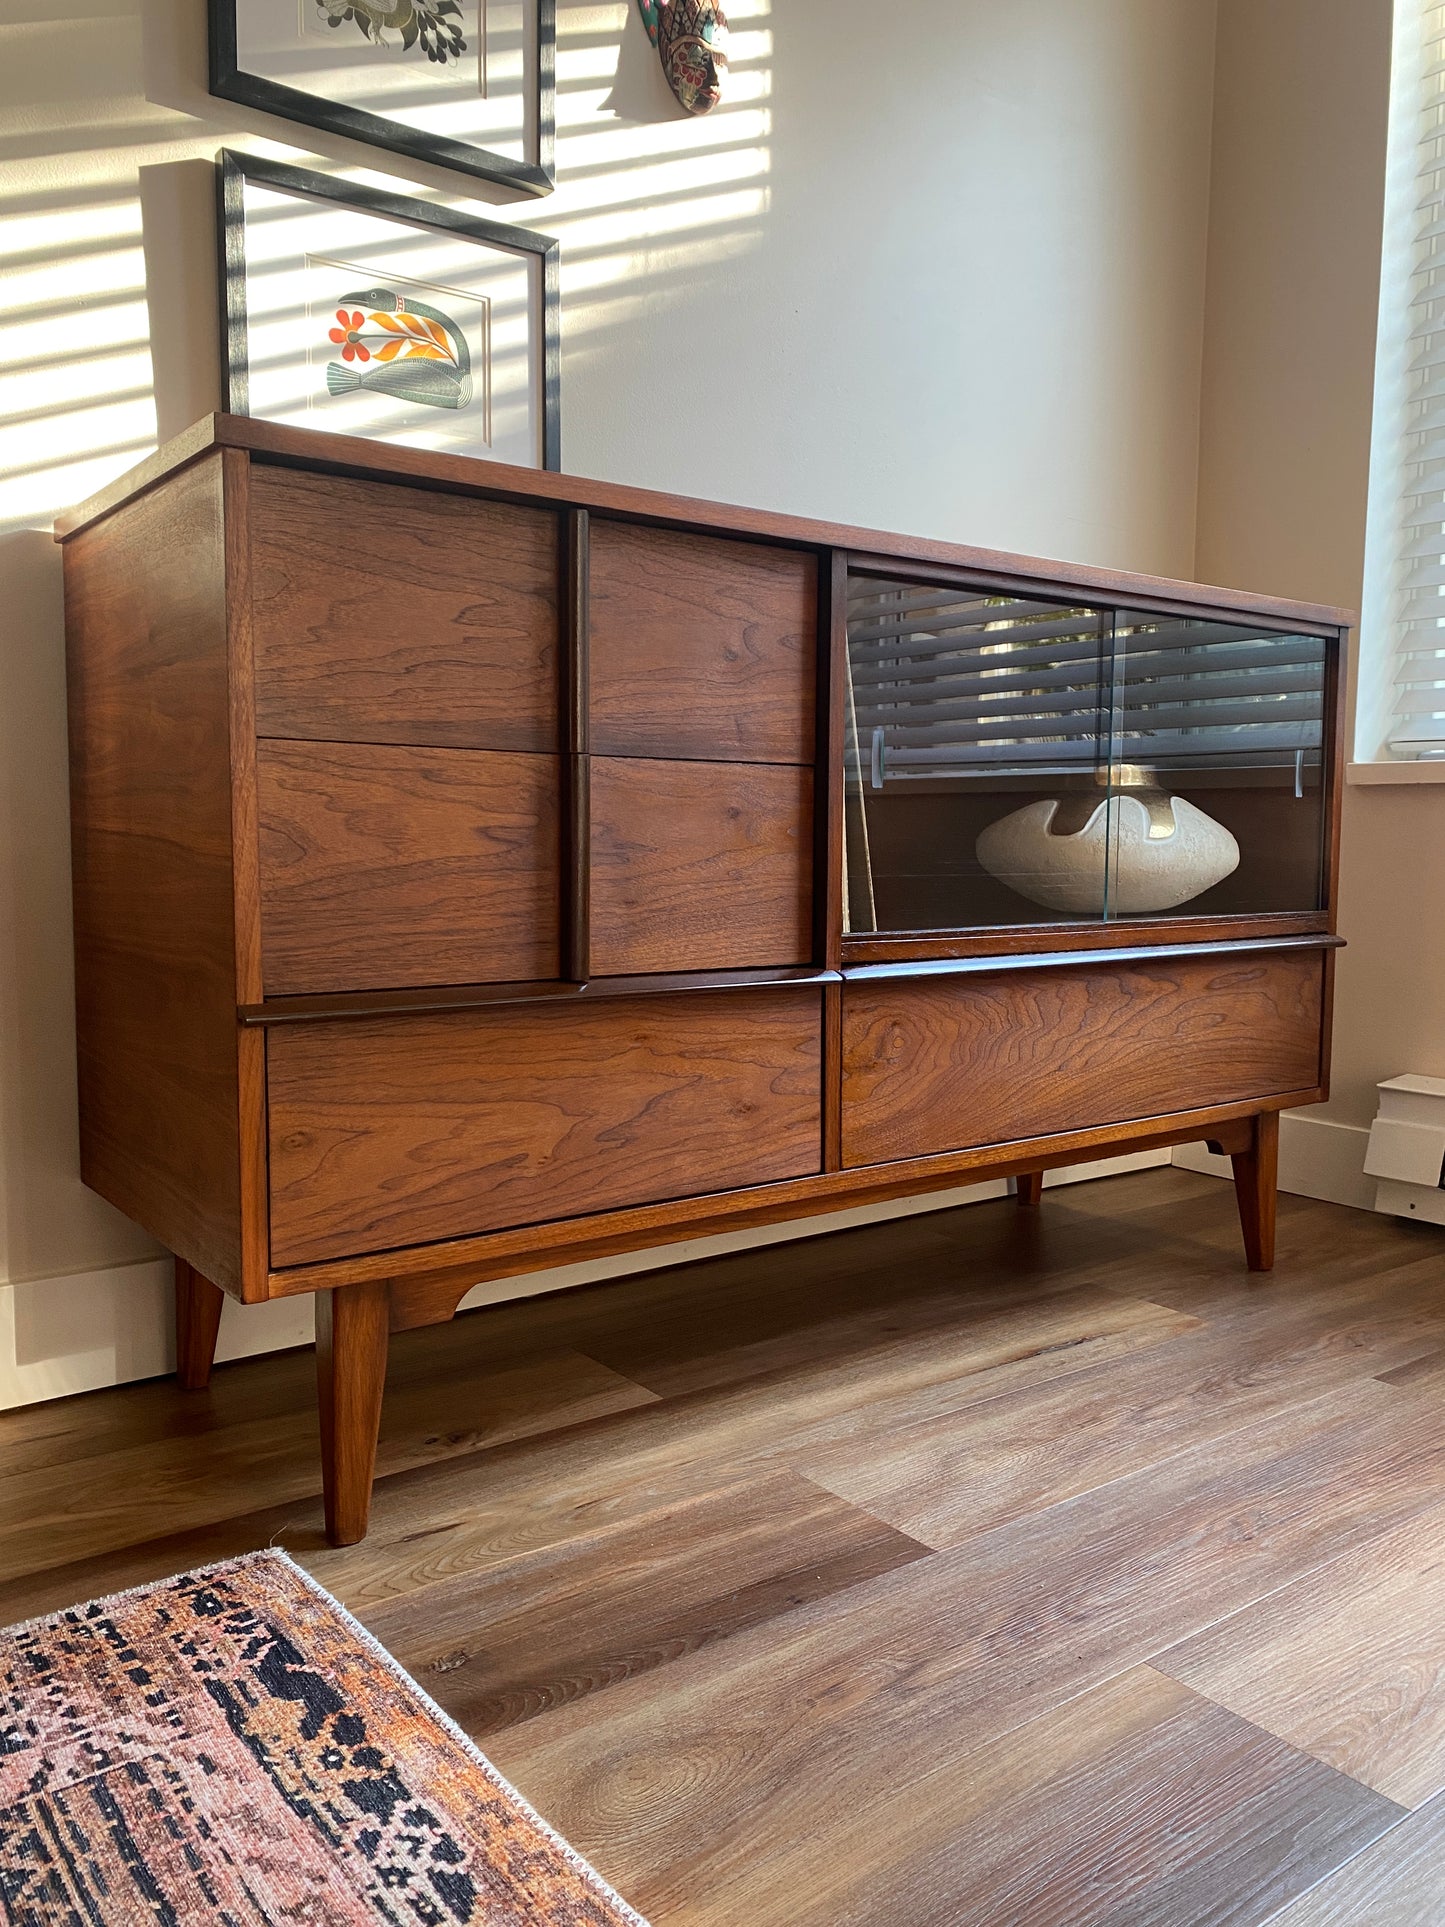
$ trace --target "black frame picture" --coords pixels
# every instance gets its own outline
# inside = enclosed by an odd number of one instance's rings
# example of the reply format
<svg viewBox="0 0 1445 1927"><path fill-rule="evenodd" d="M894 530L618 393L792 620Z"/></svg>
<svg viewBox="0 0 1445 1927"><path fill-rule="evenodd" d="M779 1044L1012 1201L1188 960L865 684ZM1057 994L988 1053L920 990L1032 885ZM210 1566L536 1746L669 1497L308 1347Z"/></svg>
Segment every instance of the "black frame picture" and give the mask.
<svg viewBox="0 0 1445 1927"><path fill-rule="evenodd" d="M536 0L538 43L536 59L537 93L535 112L537 160L519 159L441 135L430 135L406 124L248 71L238 64L237 10L246 0L209 0L209 89L213 95L425 162L468 173L522 193L543 196L555 187L555 88L556 0Z"/></svg>
<svg viewBox="0 0 1445 1927"><path fill-rule="evenodd" d="M469 239L492 249L540 260L540 352L541 468L555 471L561 468L560 387L560 306L559 245L556 239L529 229L487 220L443 204L377 190L297 167L223 149L217 167L222 382L224 411L240 415L251 413L245 199L246 183L392 220L417 228Z"/></svg>

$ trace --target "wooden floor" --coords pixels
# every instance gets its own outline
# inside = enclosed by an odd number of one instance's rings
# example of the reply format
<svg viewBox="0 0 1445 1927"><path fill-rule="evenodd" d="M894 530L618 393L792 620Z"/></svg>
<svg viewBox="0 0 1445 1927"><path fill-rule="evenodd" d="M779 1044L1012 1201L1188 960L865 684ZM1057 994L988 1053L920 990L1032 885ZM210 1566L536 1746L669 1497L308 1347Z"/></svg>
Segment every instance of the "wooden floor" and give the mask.
<svg viewBox="0 0 1445 1927"><path fill-rule="evenodd" d="M0 1622L276 1540L363 1618L535 1803L659 1927L1145 1926L1431 1927L1445 1921L1445 1239L1438 1231L1285 1197L1277 1273L1262 1281L1243 1270L1231 1189L1216 1180L1167 1169L1047 1192L1040 1212L980 1205L480 1313L396 1341L371 1538L342 1552L322 1543L310 1353L221 1367L206 1395L155 1382L0 1415Z"/></svg>

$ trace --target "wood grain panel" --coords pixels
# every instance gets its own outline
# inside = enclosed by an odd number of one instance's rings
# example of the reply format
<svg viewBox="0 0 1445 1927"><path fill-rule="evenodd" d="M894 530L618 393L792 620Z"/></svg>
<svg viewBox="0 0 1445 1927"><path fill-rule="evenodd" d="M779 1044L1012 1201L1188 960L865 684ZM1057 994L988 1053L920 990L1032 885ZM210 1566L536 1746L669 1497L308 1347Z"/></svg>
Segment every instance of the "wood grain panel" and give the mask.
<svg viewBox="0 0 1445 1927"><path fill-rule="evenodd" d="M1263 1330L1248 1321L1220 1321L1130 1360L1111 1359L1035 1384L1007 1387L973 1411L957 1402L934 1416L917 1409L884 1459L872 1439L828 1439L798 1452L797 1461L809 1477L923 1542L941 1547L1142 1470L1176 1453L1225 1438L1231 1431L1365 1378L1381 1366L1419 1350L1440 1326L1439 1310L1416 1304L1386 1308L1366 1304L1329 1322L1279 1320Z"/></svg>
<svg viewBox="0 0 1445 1927"><path fill-rule="evenodd" d="M1445 1349L1436 1349L1405 1364L1376 1375L1385 1383L1415 1389L1431 1389L1437 1393L1445 1387Z"/></svg>
<svg viewBox="0 0 1445 1927"><path fill-rule="evenodd" d="M221 458L188 469L66 544L65 565L81 1167L85 1181L218 1285L239 1293L243 1280L239 1062L235 1019L237 947L232 875L232 802Z"/></svg>
<svg viewBox="0 0 1445 1927"><path fill-rule="evenodd" d="M923 1771L913 1747L907 1773L894 1777L867 1745L817 1771L835 1795L822 1824L779 1825L793 1802L757 1816L749 1865L712 1854L690 1890L680 1865L651 1878L642 1867L621 1873L627 1891L654 1921L685 1920L689 1927L729 1927L740 1921L811 1927L1142 1927L1214 1927L1259 1922L1401 1818L1398 1808L1139 1666L1061 1708L981 1746L946 1737L923 1716L919 1741L933 1740L935 1761ZM870 1816L866 1830L855 1825L862 1804Z"/></svg>
<svg viewBox="0 0 1445 1927"><path fill-rule="evenodd" d="M1162 1670L1272 1734L1405 1806L1416 1807L1445 1789L1445 1514L1438 1507L1249 1607L1155 1661Z"/></svg>
<svg viewBox="0 0 1445 1927"><path fill-rule="evenodd" d="M755 1369L710 1386L705 1381L664 1395L645 1421L606 1433L561 1440L522 1469L497 1466L466 1481L467 1528L446 1547L449 1573L492 1562L498 1532L514 1552L542 1549L562 1535L567 1520L617 1522L616 1499L625 1494L656 1505L677 1468L709 1464L727 1478L798 1465L806 1453L868 1437L877 1456L887 1458L915 1420L984 1407L996 1395L1069 1377L1075 1370L1165 1347L1187 1322L1134 1299L1109 1304L1103 1290L1050 1292L1037 1305L989 1303L980 1310L969 1287L968 1315L900 1341L843 1346L820 1357L754 1354ZM873 1293L897 1306L916 1276L946 1277L957 1294L958 1258L930 1256L912 1241L874 1273ZM806 1251L795 1246L777 1251L759 1268L758 1291L783 1296ZM388 1531L399 1536L411 1530L418 1506L441 1508L461 1503L460 1479L448 1496L439 1478L424 1501L394 1511ZM608 1350L608 1321L603 1315L572 1342ZM820 1264L819 1301L835 1297L834 1271ZM695 1279L690 1267L672 1273L680 1295ZM970 1279L985 1271L986 1260L969 1266ZM364 1583L354 1567L347 1579ZM535 1318L538 1300L524 1314Z"/></svg>
<svg viewBox="0 0 1445 1927"><path fill-rule="evenodd" d="M271 995L556 978L560 968L557 756L400 747L263 741L259 746L262 922L266 989Z"/></svg>
<svg viewBox="0 0 1445 1927"><path fill-rule="evenodd" d="M987 1269L1000 1252L997 1221L974 1239L953 1213L926 1214L918 1236L881 1242L872 1256L857 1258L835 1237L799 1241L787 1252L787 1273L762 1265L751 1276L742 1266L731 1291L714 1301L698 1298L691 1268L647 1274L654 1286L637 1307L618 1305L614 1316L588 1329L589 1354L667 1398L797 1372L809 1376L823 1408L830 1373L867 1389L868 1431L876 1414L890 1434L890 1455L905 1453L912 1426L939 1416L1163 1345L1198 1326L1197 1319L1085 1284L1052 1295L1034 1275ZM806 1425L809 1459L856 1440L858 1429L827 1413L821 1426ZM968 1262L970 1315L962 1339L951 1280L961 1262ZM888 1288L905 1268L915 1284L907 1300ZM930 1299L917 1280L931 1275L942 1288ZM827 1314L818 1302L826 1278ZM883 1406L900 1401L892 1418Z"/></svg>
<svg viewBox="0 0 1445 1927"><path fill-rule="evenodd" d="M662 1696L644 1680L623 1682L600 1698L509 1730L487 1752L587 1852L603 1842L610 1871L654 1918L689 1895L725 1893L765 1854L826 1832L835 1843L884 1784L911 1791L949 1759L965 1757L1144 1660L1166 1642L1171 1625L1196 1631L1233 1609L1431 1501L1445 1452L1441 1427L1403 1443L1387 1388L1367 1382L1233 1434L1226 1454L1215 1444L882 1576L850 1599L815 1605L798 1625L757 1629L677 1667ZM795 1718L778 1718L780 1677ZM1001 1910L999 1923L1031 1918ZM746 1894L735 1918L750 1918Z"/></svg>
<svg viewBox="0 0 1445 1927"><path fill-rule="evenodd" d="M402 1329L451 1317L464 1294L479 1282L535 1271L559 1263L586 1262L729 1230L747 1230L838 1209L883 1202L970 1183L982 1176L1007 1177L1045 1162L1050 1170L1099 1159L1104 1146L1131 1152L1159 1150L1234 1133L1234 1123L1253 1114L1255 1099L1242 1106L1178 1114L1162 1130L1129 1122L1012 1146L974 1148L834 1173L819 1173L742 1190L721 1191L453 1239L432 1246L271 1270L267 1280L271 1296L285 1296L355 1282L362 1276L387 1277L393 1284L393 1312Z"/></svg>
<svg viewBox="0 0 1445 1927"><path fill-rule="evenodd" d="M217 1369L206 1392L180 1398L170 1380L151 1381L165 1398L165 1424L148 1431L121 1433L93 1450L64 1427L68 1457L58 1458L54 1441L16 1474L0 1474L7 1565L0 1575L0 1611L9 1619L18 1574L53 1568L80 1557L201 1530L244 1509L314 1507L319 1522L322 1482L317 1453L316 1361L310 1347L270 1356L283 1370L271 1383L271 1396L253 1397L225 1363ZM436 1466L535 1434L565 1431L612 1412L654 1402L651 1395L575 1352L557 1350L501 1365L461 1344L453 1325L449 1355L429 1354L424 1371L407 1370L405 1350L389 1371L377 1465L381 1481L420 1466ZM270 1541L274 1516L255 1544ZM138 1386L122 1391L135 1404Z"/></svg>
<svg viewBox="0 0 1445 1927"><path fill-rule="evenodd" d="M1430 1927L1439 1918L1440 1898L1445 1886L1445 1799L1444 1795L1402 1821L1273 1919L1270 1927Z"/></svg>
<svg viewBox="0 0 1445 1927"><path fill-rule="evenodd" d="M590 747L599 754L803 763L813 761L817 633L817 562L809 553L592 518L590 542Z"/></svg>
<svg viewBox="0 0 1445 1927"><path fill-rule="evenodd" d="M257 464L252 471L251 531L258 726L263 735L547 751L558 746L559 529L556 513L397 484L315 474Z"/></svg>
<svg viewBox="0 0 1445 1927"><path fill-rule="evenodd" d="M1013 972L994 976L855 982L844 985L843 1163L851 1167L975 1144L1000 1143L1312 1087L1319 1071L1322 969L1318 954L1293 954Z"/></svg>
<svg viewBox="0 0 1445 1927"><path fill-rule="evenodd" d="M850 1598L814 1606L799 1625L756 1629L676 1668L662 1696L644 1680L623 1682L600 1698L509 1730L487 1752L585 1852L604 1844L609 1870L654 1918L689 1895L722 1894L749 1878L761 1855L826 1833L834 1843L857 1837L856 1812L886 1784L910 1792L948 1760L962 1759L1145 1660L1181 1625L1192 1631L1330 1557L1433 1499L1445 1448L1439 1424L1404 1443L1387 1389L1367 1382L1233 1434L1228 1449L1179 1454L1157 1467L882 1576ZM780 1679L795 1717L779 1719ZM969 1920L946 1909L914 1919ZM999 1923L1032 1918L1001 1910ZM750 1919L746 1894L734 1918ZM879 1432L880 1454L896 1434Z"/></svg>
<svg viewBox="0 0 1445 1927"><path fill-rule="evenodd" d="M509 1726L658 1666L927 1554L924 1547L790 1473L780 1470L598 1532L455 1580L424 1603L410 1595L369 1615L369 1629L473 1737Z"/></svg>
<svg viewBox="0 0 1445 1927"><path fill-rule="evenodd" d="M591 961L594 974L610 975L791 965L809 960L812 944L812 771L798 767L594 758L591 764Z"/></svg>
<svg viewBox="0 0 1445 1927"><path fill-rule="evenodd" d="M1297 1581L1312 1667L1326 1586L1393 1642L1374 1595L1402 1521L1441 1513L1443 1408L1423 1370L1320 1398L1316 1384L1281 1419L1242 1414L1238 1429L972 1542L845 1585L870 1543L840 1516L793 1506L777 1473L800 1469L790 1442L818 1422L872 1432L879 1458L911 1449L911 1415L940 1416L951 1378L972 1399L992 1377L1067 1372L1089 1325L1067 1321L1084 1298L1100 1319L1151 1315L1143 1298L1186 1299L1243 1334L1317 1323L1349 1354L1361 1319L1407 1301L1440 1310L1439 1265L1416 1225L1297 1198L1284 1201L1283 1288L1262 1289L1237 1264L1231 1187L1169 1167L1048 1193L1042 1214L996 1200L490 1308L394 1341L371 1537L343 1553L322 1547L309 1351L224 1364L202 1395L156 1380L0 1413L1 1620L7 1623L270 1543L282 1543L353 1610L408 1641L435 1692L466 1702L497 1627L508 1712L537 1709L485 1746L656 1921L746 1921L749 1927L920 1927L1148 1922L1159 1927L1435 1927L1445 1854L1445 1799L1396 1824L1361 1853L1375 1797L1148 1676L1160 1650ZM661 1401L589 1360L621 1330ZM1383 1699L1362 1716L1386 1744L1393 1713Z"/></svg>
<svg viewBox="0 0 1445 1927"><path fill-rule="evenodd" d="M395 1590L388 1578L400 1561L415 1584L493 1564L499 1556L541 1549L605 1521L612 1526L722 1482L791 1464L791 1439L871 1429L883 1453L909 1421L905 1398L911 1386L925 1412L943 1406L951 1376L962 1376L965 1401L983 1401L993 1389L1068 1371L1075 1344L1096 1359L1167 1341L1170 1325L1137 1302L1110 1311L1097 1292L1088 1313L1061 1308L1067 1293L1051 1294L1044 1319L1031 1326L1025 1305L1012 1314L990 1311L972 1342L973 1291L959 1293L956 1255L939 1262L910 1239L878 1268L873 1290L897 1304L917 1277L944 1278L965 1310L954 1330L899 1350L882 1348L874 1378L867 1348L822 1360L822 1369L796 1361L737 1382L665 1397L634 1425L593 1427L521 1454L417 1476L405 1492L381 1490L369 1553L330 1569L354 1606L382 1602ZM785 1295L807 1248L794 1245L758 1261L758 1291ZM604 1341L608 1315L620 1290L634 1303L648 1281L635 1279L579 1302L602 1317L584 1319L589 1346ZM519 1316L530 1320L579 1303L570 1297L529 1300ZM820 1306L836 1297L833 1269L816 1265ZM708 1275L689 1266L669 1274L680 1292ZM740 1282L735 1262L725 1286L710 1260L713 1282L729 1293ZM432 1523L446 1532L444 1543L425 1543ZM10 1597L0 1582L0 1606Z"/></svg>
<svg viewBox="0 0 1445 1927"><path fill-rule="evenodd" d="M820 994L802 991L688 996L611 1006L516 1009L297 1027L268 1038L272 1261L281 1264L391 1248L670 1196L759 1184L818 1170L820 1158Z"/></svg>

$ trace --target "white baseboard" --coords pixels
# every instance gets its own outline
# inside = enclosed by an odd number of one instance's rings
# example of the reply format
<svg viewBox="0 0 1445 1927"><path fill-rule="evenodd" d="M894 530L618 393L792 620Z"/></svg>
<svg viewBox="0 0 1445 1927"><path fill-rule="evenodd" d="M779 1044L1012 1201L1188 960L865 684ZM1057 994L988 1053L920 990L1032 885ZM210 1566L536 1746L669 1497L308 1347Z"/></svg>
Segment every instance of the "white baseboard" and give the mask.
<svg viewBox="0 0 1445 1927"><path fill-rule="evenodd" d="M0 1287L0 1410L165 1374L175 1369L172 1261L162 1258L64 1276L23 1281ZM229 1300L224 1308L217 1355L224 1360L311 1343L314 1335L313 1302L307 1297L246 1308Z"/></svg>
<svg viewBox="0 0 1445 1927"><path fill-rule="evenodd" d="M71 1275L0 1284L0 1410L169 1373L174 1367L172 1267L164 1257ZM1003 1196L1007 1182L993 1181L743 1232L717 1235L479 1285L462 1301L465 1308L538 1294L745 1249ZM313 1304L309 1295L246 1308L228 1300L223 1313L217 1358L230 1359L311 1344L314 1334ZM1064 1168L1048 1175L1049 1184L1075 1182L1169 1162L1167 1150Z"/></svg>
<svg viewBox="0 0 1445 1927"><path fill-rule="evenodd" d="M1374 1209L1375 1181L1365 1176L1363 1168L1369 1134L1366 1128L1303 1112L1285 1112L1280 1116L1279 1187L1289 1193L1368 1210ZM1228 1178L1231 1174L1230 1160L1210 1154L1202 1144L1176 1147L1172 1161L1179 1167Z"/></svg>

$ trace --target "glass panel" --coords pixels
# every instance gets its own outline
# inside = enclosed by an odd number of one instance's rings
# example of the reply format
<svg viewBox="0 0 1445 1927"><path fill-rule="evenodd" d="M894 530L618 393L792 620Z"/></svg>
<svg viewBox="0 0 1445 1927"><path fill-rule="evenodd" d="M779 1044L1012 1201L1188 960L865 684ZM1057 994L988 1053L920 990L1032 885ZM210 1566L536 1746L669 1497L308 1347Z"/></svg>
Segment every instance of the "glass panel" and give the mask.
<svg viewBox="0 0 1445 1927"><path fill-rule="evenodd" d="M1121 918L1261 914L1319 909L1325 888L1324 706L1329 658L1325 639L1262 631L1246 619L1208 621L855 575L849 587L845 819L846 927L851 933L933 931Z"/></svg>
<svg viewBox="0 0 1445 1927"><path fill-rule="evenodd" d="M1119 611L1116 620L1112 812L1108 896L1110 917L1226 915L1316 910L1324 900L1324 708L1327 645L1322 638L1262 632L1243 620L1234 624Z"/></svg>
<svg viewBox="0 0 1445 1927"><path fill-rule="evenodd" d="M854 933L923 931L1073 920L1095 922L1105 916L1111 794L1109 786L1112 613L1094 607L855 575L849 587L845 809L846 929Z"/></svg>

